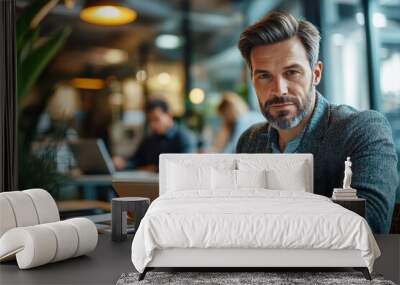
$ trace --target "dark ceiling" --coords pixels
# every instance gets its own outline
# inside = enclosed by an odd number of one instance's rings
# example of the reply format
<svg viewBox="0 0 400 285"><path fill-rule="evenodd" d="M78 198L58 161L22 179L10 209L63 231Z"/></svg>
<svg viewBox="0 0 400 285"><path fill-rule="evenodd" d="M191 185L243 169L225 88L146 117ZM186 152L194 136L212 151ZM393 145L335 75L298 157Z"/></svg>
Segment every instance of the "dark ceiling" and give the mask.
<svg viewBox="0 0 400 285"><path fill-rule="evenodd" d="M81 0L76 0L73 9L67 9L62 0L41 23L41 35L46 36L60 29L64 26L72 27L72 33L63 49L57 56L47 71L47 75L53 78L68 79L77 76L86 76L106 70L127 69L131 72L138 68L143 58L165 62L181 60L183 56L183 48L172 50L163 50L156 47L154 42L157 35L164 33L182 35L182 25L185 13L183 7L185 0L135 0L123 1L124 5L131 7L138 12L138 18L130 24L118 27L104 27L88 24L80 20L79 13L85 2ZM249 1L209 0L191 1L189 14L190 23L192 55L197 60L211 56L235 45L238 36L237 31L243 24L243 10ZM128 55L128 59L125 63L118 66L104 66L100 59L104 50L110 48L124 50ZM28 1L17 0L17 14L26 6Z"/></svg>

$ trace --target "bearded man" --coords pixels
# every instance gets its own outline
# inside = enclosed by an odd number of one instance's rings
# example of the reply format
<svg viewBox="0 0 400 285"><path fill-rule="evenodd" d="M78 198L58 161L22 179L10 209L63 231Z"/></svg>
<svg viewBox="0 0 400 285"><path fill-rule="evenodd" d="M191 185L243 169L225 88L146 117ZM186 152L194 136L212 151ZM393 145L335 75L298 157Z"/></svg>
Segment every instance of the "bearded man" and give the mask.
<svg viewBox="0 0 400 285"><path fill-rule="evenodd" d="M377 233L387 233L390 227L398 183L397 160L390 125L382 114L371 110L360 112L349 106L331 104L315 89L321 79L323 67L322 62L318 60L320 35L316 27L309 22L295 19L292 15L282 12L271 12L259 21L245 30L241 35L238 46L250 69L252 81L259 103L261 111L268 122L254 125L243 133L237 144L237 153L312 153L314 157L314 193L331 197L334 188L341 188L344 174L343 162L351 156L353 174L351 186L358 190L358 197L366 199L366 218L373 231Z"/></svg>

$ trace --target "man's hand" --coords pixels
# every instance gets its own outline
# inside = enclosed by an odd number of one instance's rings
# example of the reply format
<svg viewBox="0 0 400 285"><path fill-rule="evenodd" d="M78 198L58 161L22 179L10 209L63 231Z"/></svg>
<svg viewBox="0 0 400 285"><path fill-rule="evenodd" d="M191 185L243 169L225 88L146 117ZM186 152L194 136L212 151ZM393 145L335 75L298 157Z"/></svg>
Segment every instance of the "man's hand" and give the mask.
<svg viewBox="0 0 400 285"><path fill-rule="evenodd" d="M117 169L115 170L120 170L125 169L127 164L125 160L120 156L114 156L112 159L114 166Z"/></svg>

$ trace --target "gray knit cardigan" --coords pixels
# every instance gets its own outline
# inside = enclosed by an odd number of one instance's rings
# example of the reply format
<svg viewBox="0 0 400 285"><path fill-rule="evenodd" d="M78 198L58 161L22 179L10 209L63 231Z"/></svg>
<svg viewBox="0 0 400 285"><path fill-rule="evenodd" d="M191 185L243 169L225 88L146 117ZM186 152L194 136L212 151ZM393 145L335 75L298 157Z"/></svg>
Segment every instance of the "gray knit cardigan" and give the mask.
<svg viewBox="0 0 400 285"><path fill-rule="evenodd" d="M331 104L317 92L316 106L323 114L316 127L311 130L305 131L304 136L296 152L313 154L314 160L314 193L330 197L334 188L342 187L344 172L344 162L349 155L351 157L353 173L351 187L358 189L358 197L367 199L366 218L374 233L386 233L390 230L390 226L396 195L396 189L399 183L397 168L397 157L393 141L391 128L387 120L382 114L371 110L359 112L347 105L335 105ZM268 123L260 123L252 126L241 135L237 145L236 153L271 153L270 128Z"/></svg>

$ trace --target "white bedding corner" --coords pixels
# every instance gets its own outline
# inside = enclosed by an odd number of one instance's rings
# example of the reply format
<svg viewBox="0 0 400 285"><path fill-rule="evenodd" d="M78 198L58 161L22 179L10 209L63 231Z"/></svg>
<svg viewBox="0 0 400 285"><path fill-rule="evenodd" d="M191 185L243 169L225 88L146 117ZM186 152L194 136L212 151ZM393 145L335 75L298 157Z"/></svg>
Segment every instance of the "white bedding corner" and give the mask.
<svg viewBox="0 0 400 285"><path fill-rule="evenodd" d="M366 221L360 216L332 202L326 197L305 192L295 191L269 191L265 189L249 189L233 192L226 191L218 197L205 195L199 196L198 191L186 191L182 193L167 193L154 200L140 225L132 243L132 261L136 269L141 273L152 258L155 249L175 248L235 248L306 249L359 249L362 257L371 272L375 258L380 257L380 251Z"/></svg>

